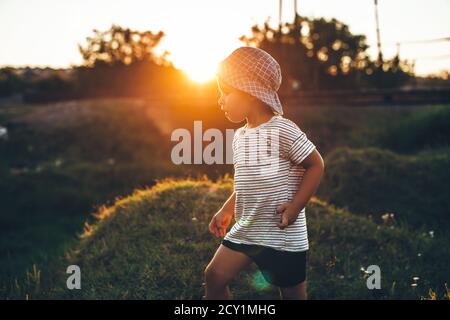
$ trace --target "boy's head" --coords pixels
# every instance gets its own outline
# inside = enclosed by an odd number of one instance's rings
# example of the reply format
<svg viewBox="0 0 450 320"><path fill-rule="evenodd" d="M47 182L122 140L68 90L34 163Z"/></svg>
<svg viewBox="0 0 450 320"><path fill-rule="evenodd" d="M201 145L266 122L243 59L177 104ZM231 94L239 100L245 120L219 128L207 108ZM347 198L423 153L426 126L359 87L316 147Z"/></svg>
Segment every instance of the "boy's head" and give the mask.
<svg viewBox="0 0 450 320"><path fill-rule="evenodd" d="M219 87L222 93L219 103L224 111L228 112L227 117L234 122L239 122L243 120L248 113L248 109L257 105L269 107L273 113L283 115L283 110L277 92L281 84L281 70L277 61L269 54L263 50L247 46L238 48L219 64L218 70L216 74Z"/></svg>

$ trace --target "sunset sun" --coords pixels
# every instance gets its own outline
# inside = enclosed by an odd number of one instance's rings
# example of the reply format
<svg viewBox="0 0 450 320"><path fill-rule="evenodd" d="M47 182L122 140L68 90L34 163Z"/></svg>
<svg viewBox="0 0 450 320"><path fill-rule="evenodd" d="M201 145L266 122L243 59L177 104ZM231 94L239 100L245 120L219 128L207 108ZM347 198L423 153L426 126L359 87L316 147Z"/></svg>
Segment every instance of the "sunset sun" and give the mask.
<svg viewBox="0 0 450 320"><path fill-rule="evenodd" d="M244 24L237 23L231 26L226 24L217 24L214 15L202 16L202 19L190 18L188 22L189 26L189 31L174 28L170 35L163 39L160 50L167 49L170 53L170 59L173 63L175 67L183 71L193 82L204 83L214 79L218 64L233 49L243 45L243 43L237 39L248 26ZM204 26L214 26L214 28L206 27Z"/></svg>
<svg viewBox="0 0 450 320"><path fill-rule="evenodd" d="M175 66L180 69L193 81L199 83L207 82L214 79L215 74L218 64L222 58L222 53L226 50L218 50L213 47L203 47L197 43L190 45L196 48L195 50L188 50L184 45L179 45L180 50L176 51L174 50L171 58Z"/></svg>
<svg viewBox="0 0 450 320"><path fill-rule="evenodd" d="M214 78L217 62L209 61L211 62L205 62L203 63L199 61L197 62L193 63L184 67L182 67L183 70L191 80L199 83L203 83L211 80L214 79Z"/></svg>

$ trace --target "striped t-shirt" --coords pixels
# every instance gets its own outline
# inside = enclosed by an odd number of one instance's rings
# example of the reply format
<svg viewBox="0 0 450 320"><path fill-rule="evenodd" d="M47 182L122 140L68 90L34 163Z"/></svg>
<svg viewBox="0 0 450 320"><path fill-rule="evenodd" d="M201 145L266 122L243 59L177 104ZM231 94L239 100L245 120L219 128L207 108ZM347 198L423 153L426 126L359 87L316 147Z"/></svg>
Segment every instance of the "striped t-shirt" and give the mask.
<svg viewBox="0 0 450 320"><path fill-rule="evenodd" d="M299 128L294 122L279 115L274 115L270 120L254 128L241 127L235 132L233 141L234 187L236 198L234 213L235 223L223 239L238 243L260 245L284 251L304 251L309 250L305 212L305 207L300 210L297 220L291 225L282 230L277 225L282 215L275 211L280 204L291 201L297 192L305 170L301 163L316 147Z"/></svg>

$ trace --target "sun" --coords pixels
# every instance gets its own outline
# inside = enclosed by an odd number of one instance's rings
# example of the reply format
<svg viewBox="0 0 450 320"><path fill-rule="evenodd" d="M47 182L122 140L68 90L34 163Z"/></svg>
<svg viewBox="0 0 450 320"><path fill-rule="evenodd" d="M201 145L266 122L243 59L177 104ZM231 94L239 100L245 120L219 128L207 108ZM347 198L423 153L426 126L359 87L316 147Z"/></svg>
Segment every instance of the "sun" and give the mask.
<svg viewBox="0 0 450 320"><path fill-rule="evenodd" d="M175 67L185 73L190 80L199 84L205 83L215 79L216 72L220 59L220 55L211 52L210 48L205 48L205 50L200 50L193 52L184 47L180 46L170 54L169 60L173 63ZM155 50L157 54L163 51L161 48L159 51Z"/></svg>
<svg viewBox="0 0 450 320"><path fill-rule="evenodd" d="M242 44L238 36L245 27L242 25L217 24L217 15L201 15L197 17L190 16L186 24L190 28L180 28L181 23L177 20L177 24L167 32L167 36L162 42L162 46L165 47L170 54L170 59L176 68L183 71L189 79L196 83L205 83L215 79L218 65L230 52Z"/></svg>
<svg viewBox="0 0 450 320"><path fill-rule="evenodd" d="M205 83L210 81L214 79L217 68L218 62L214 59L209 58L205 56L191 56L190 58L188 57L178 60L178 64L180 69L193 81L197 83Z"/></svg>
<svg viewBox="0 0 450 320"><path fill-rule="evenodd" d="M213 35L207 34L198 38L192 39L186 39L182 37L173 37L167 40L167 47L170 54L170 59L176 68L183 71L191 81L202 84L214 80L217 70L219 62L224 59L224 55L230 51L230 46L216 38ZM211 40L208 42L204 40L206 38Z"/></svg>
<svg viewBox="0 0 450 320"><path fill-rule="evenodd" d="M208 82L214 79L221 56L212 51L211 48L203 48L203 50L198 49L194 51L180 45L170 53L171 60L176 68L183 71L191 81L201 84Z"/></svg>
<svg viewBox="0 0 450 320"><path fill-rule="evenodd" d="M215 65L211 64L212 65L195 65L187 66L182 68L183 72L193 81L199 83L204 83L213 80L215 76Z"/></svg>

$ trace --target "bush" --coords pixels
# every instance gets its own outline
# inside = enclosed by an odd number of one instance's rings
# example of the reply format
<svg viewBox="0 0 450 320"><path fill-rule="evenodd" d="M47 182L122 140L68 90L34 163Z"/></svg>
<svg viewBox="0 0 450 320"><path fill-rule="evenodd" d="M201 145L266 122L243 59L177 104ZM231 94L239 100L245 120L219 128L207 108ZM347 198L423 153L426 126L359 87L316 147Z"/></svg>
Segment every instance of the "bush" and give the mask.
<svg viewBox="0 0 450 320"><path fill-rule="evenodd" d="M327 156L325 160L326 166L324 177L317 194L325 200L342 207L346 207L354 213L367 215L371 214L379 218L384 213L394 213L397 220L416 226L414 227L425 226L444 229L450 225L450 216L448 210L450 203L449 193L450 187L450 172L448 168L450 164L450 149L444 149L440 152L424 152L414 156L399 155L390 151L374 148L361 149L339 148Z"/></svg>
<svg viewBox="0 0 450 320"><path fill-rule="evenodd" d="M413 152L422 149L449 146L450 142L450 105L438 105L431 108L427 108L413 113L407 117L394 122L390 122L388 126L379 137L379 143L385 147L400 152Z"/></svg>

